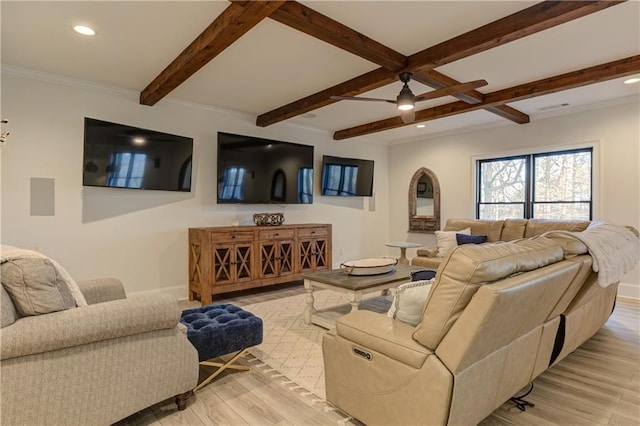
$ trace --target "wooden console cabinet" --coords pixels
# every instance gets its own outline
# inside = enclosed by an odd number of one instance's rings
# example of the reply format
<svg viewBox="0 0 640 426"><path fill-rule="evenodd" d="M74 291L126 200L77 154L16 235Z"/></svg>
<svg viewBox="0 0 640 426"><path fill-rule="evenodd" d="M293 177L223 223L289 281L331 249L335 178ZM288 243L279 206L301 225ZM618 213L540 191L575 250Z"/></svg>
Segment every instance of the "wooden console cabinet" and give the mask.
<svg viewBox="0 0 640 426"><path fill-rule="evenodd" d="M303 274L319 270L332 269L332 228L330 224L298 224L300 225L260 226L248 226L189 228L189 300L200 299L202 305L212 304L212 295L256 287L288 282L301 279Z"/></svg>

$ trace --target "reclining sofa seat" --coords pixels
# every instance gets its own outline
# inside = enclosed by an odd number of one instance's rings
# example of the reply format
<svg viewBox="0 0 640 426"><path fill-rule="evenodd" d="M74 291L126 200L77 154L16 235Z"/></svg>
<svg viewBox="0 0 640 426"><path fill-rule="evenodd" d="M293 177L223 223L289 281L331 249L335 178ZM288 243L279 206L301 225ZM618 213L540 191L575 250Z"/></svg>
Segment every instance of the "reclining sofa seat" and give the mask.
<svg viewBox="0 0 640 426"><path fill-rule="evenodd" d="M611 313L617 290L616 284L603 288L598 285L586 247L580 242L538 237L514 242L460 246L454 249L441 265L424 310L422 321L415 327L369 311L356 311L339 319L336 327L325 334L323 341L327 400L367 425L445 424L460 425L476 424L552 365L558 362L598 331ZM558 345L555 337L563 331L565 336Z"/></svg>
<svg viewBox="0 0 640 426"><path fill-rule="evenodd" d="M459 231L470 227L472 235L487 235L487 242L510 241L537 236L552 230L564 230L574 232L584 231L589 225L590 221L566 221L539 219L516 219L494 220L485 220L462 218L451 218L445 224L444 231ZM437 269L443 261L444 257L437 257L438 247L420 247L417 251L417 256L411 260L411 265L422 266Z"/></svg>

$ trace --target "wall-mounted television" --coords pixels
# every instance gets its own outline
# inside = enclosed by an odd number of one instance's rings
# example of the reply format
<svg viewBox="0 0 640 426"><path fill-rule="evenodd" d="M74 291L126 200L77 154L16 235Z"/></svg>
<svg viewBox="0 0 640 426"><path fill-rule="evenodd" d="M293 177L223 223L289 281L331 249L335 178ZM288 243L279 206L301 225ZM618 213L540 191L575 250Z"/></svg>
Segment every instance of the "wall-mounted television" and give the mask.
<svg viewBox="0 0 640 426"><path fill-rule="evenodd" d="M193 139L136 127L89 118L84 118L84 143L83 186L125 188L155 190L181 191L190 192L191 186Z"/></svg>
<svg viewBox="0 0 640 426"><path fill-rule="evenodd" d="M281 204L309 204L313 202L313 146L240 135L218 132L217 167L217 203L229 203L260 204L266 203Z"/></svg>
<svg viewBox="0 0 640 426"><path fill-rule="evenodd" d="M324 155L322 165L322 177L321 194L331 196L372 196L373 192L373 183L374 161L370 160L347 158L337 157Z"/></svg>

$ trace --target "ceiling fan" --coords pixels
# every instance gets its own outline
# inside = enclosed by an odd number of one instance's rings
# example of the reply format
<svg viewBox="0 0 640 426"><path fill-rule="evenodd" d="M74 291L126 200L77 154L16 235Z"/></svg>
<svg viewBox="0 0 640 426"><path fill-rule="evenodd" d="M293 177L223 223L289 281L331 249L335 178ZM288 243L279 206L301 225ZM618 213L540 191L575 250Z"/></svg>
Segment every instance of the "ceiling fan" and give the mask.
<svg viewBox="0 0 640 426"><path fill-rule="evenodd" d="M392 100L376 98L341 96L331 96L332 99L341 100L371 101L378 102L384 102L396 104L404 123L412 123L415 119L415 103L418 102L468 91L484 86L488 84L486 80L477 80L430 91L417 96L415 96L408 85L413 73L406 72L399 75L400 81L404 84L396 100Z"/></svg>

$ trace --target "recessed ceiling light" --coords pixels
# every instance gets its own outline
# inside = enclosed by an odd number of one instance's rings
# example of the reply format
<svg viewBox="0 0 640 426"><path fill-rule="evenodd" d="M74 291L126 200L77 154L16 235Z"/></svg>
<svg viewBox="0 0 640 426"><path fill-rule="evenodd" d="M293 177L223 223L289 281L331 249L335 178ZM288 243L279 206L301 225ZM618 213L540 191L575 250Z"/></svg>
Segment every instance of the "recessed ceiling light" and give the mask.
<svg viewBox="0 0 640 426"><path fill-rule="evenodd" d="M315 118L317 115L313 113L309 112L305 113L300 115L302 116L300 117L305 118Z"/></svg>
<svg viewBox="0 0 640 426"><path fill-rule="evenodd" d="M81 25L77 25L72 28L78 33L87 36L91 36L95 35L95 31L91 28L86 26Z"/></svg>
<svg viewBox="0 0 640 426"><path fill-rule="evenodd" d="M632 84L640 82L640 77L634 77L636 78L631 78L627 80L624 81L625 84Z"/></svg>
<svg viewBox="0 0 640 426"><path fill-rule="evenodd" d="M419 128L424 128L427 126L424 124L417 124L416 127Z"/></svg>
<svg viewBox="0 0 640 426"><path fill-rule="evenodd" d="M141 137L137 136L139 137L134 137L132 141L133 141L134 144L139 145L143 145L146 143L146 139L143 137Z"/></svg>

